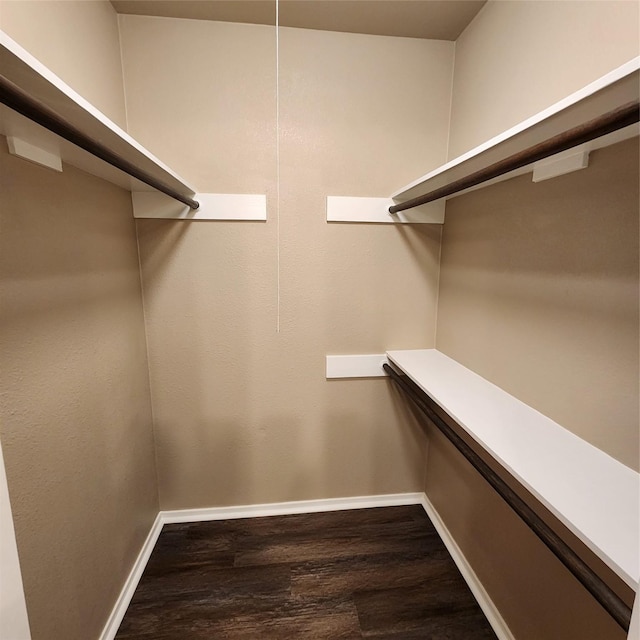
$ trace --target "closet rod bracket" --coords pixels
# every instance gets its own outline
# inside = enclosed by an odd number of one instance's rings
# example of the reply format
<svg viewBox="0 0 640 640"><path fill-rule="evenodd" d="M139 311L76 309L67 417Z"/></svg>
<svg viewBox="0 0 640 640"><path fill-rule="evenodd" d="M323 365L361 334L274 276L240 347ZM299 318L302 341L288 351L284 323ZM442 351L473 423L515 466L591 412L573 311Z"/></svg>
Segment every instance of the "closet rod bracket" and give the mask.
<svg viewBox="0 0 640 640"><path fill-rule="evenodd" d="M138 167L122 156L108 148L98 140L90 137L44 103L30 95L6 77L0 74L0 102L23 116L120 170L186 205L192 210L197 210L200 205L195 199L178 191L169 185Z"/></svg>

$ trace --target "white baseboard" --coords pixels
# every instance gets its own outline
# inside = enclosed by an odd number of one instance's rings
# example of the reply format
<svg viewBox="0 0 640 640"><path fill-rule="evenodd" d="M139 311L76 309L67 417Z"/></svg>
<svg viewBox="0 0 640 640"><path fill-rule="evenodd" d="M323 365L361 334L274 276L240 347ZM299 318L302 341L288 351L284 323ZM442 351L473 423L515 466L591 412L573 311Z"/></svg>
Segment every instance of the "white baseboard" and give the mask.
<svg viewBox="0 0 640 640"><path fill-rule="evenodd" d="M422 504L423 493L404 493L402 494L390 494L370 496L298 501L252 505L169 511L162 511L163 523L176 523L245 518L333 511L389 506L417 504Z"/></svg>
<svg viewBox="0 0 640 640"><path fill-rule="evenodd" d="M420 504L425 510L494 631L500 640L514 640L514 637L436 511L424 493L387 494L371 496L297 501L252 505L164 511L160 511L155 520L121 592L99 640L113 640L121 623L162 529L164 524L246 518L335 511L390 506Z"/></svg>
<svg viewBox="0 0 640 640"><path fill-rule="evenodd" d="M432 504L424 493L422 495L421 504L438 533L467 584L499 640L516 640L510 630L460 549Z"/></svg>
<svg viewBox="0 0 640 640"><path fill-rule="evenodd" d="M156 518L127 579L119 595L115 605L100 636L100 640L113 640L116 634L140 580L162 529L163 521L160 512Z"/></svg>

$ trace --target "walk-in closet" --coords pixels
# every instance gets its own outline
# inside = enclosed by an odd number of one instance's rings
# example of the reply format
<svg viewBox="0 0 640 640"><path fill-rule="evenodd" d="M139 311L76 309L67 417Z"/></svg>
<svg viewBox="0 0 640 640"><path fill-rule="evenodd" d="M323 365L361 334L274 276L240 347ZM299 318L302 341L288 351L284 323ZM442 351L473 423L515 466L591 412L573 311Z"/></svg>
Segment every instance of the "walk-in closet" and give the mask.
<svg viewBox="0 0 640 640"><path fill-rule="evenodd" d="M639 188L640 2L624 0L0 0L0 640L259 639L639 640L640 636Z"/></svg>

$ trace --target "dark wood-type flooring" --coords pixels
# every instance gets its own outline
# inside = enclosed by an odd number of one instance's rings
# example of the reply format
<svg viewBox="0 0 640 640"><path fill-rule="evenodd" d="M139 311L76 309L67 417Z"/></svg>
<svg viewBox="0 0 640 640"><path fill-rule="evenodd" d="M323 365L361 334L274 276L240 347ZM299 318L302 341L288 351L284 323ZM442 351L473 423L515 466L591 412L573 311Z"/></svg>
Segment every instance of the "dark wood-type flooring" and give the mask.
<svg viewBox="0 0 640 640"><path fill-rule="evenodd" d="M369 638L382 639L480 640L497 638L494 634L421 506L400 506L324 513L165 525L117 635L117 640L317 639L338 640Z"/></svg>

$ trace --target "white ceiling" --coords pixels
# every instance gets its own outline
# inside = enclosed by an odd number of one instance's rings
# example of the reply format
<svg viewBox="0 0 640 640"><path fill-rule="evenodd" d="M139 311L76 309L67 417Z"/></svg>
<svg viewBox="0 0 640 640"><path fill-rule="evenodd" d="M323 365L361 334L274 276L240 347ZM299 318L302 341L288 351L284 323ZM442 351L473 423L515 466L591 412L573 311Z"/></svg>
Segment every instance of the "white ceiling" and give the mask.
<svg viewBox="0 0 640 640"><path fill-rule="evenodd" d="M486 0L279 0L279 23L284 26L335 31L445 40L455 40L485 4ZM260 24L275 24L275 0L110 0L118 13Z"/></svg>

